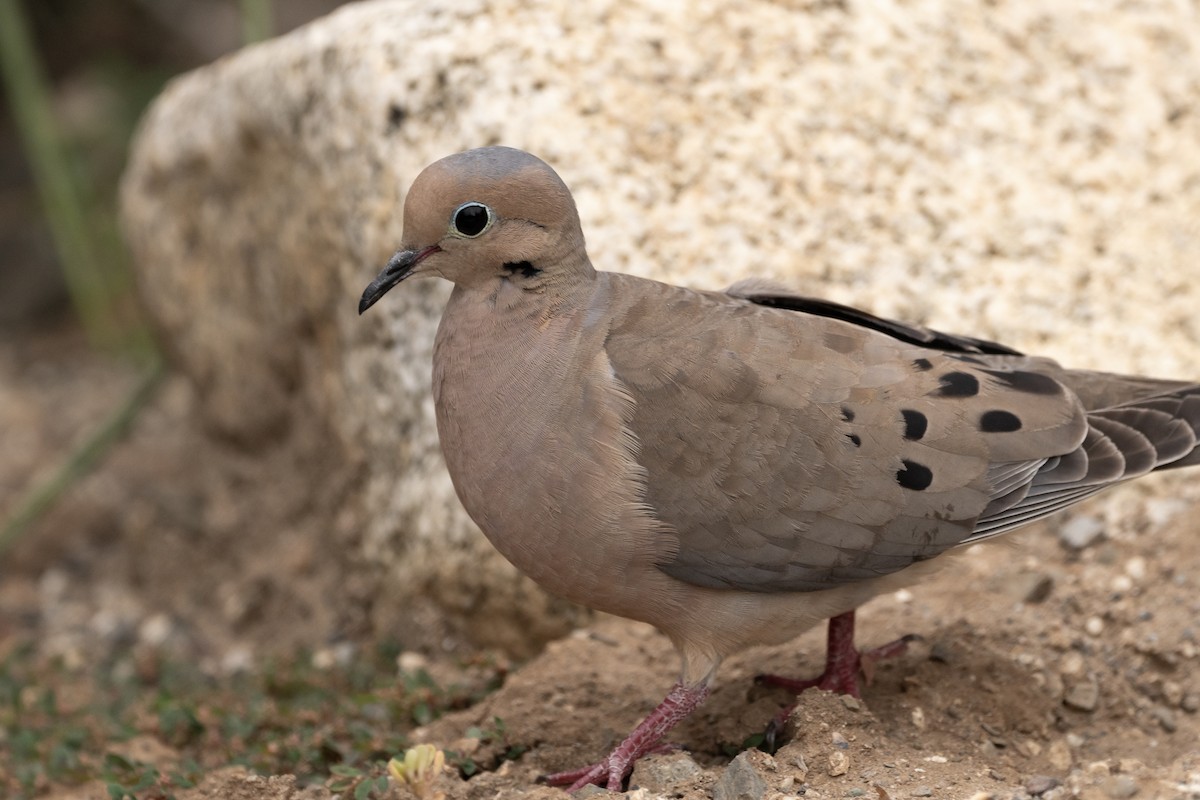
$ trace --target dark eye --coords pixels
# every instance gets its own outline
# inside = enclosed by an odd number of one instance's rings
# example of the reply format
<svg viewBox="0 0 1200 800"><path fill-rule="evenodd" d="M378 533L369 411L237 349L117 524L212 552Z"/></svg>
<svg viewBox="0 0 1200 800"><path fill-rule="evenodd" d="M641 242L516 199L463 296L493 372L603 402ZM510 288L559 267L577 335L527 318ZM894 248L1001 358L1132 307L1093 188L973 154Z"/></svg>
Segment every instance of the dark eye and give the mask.
<svg viewBox="0 0 1200 800"><path fill-rule="evenodd" d="M468 202L459 207L455 212L452 218L452 224L455 231L465 237L473 238L484 232L490 225L492 221L492 213L489 207L477 202Z"/></svg>

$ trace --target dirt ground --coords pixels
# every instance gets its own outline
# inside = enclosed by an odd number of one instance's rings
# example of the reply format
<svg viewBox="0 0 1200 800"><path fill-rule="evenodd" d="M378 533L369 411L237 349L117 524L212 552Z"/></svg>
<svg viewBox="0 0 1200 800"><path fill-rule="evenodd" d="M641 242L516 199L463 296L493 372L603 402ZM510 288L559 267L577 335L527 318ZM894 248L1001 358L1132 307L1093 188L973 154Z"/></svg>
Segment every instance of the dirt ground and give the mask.
<svg viewBox="0 0 1200 800"><path fill-rule="evenodd" d="M1179 472L1120 489L1104 500L996 544L967 551L927 584L874 601L860 612L859 642L871 646L910 632L924 637L906 655L881 664L861 704L819 692L806 692L775 756L743 747L789 699L782 691L754 687L752 676L763 671L805 675L819 671L824 633L816 630L789 646L751 650L725 663L712 699L671 737L686 750L645 760L630 780L630 797L981 798L1200 798L1200 539L1197 534L1200 486L1195 473ZM20 643L33 643L33 654L79 665L124 650L161 649L193 659L219 683L233 670L257 670L266 656L304 646L315 660L365 647L377 633L354 628L355 610L365 603L352 575L329 574L314 532L335 521L334 503L312 497L299 456L237 454L207 444L187 423L192 400L186 383L168 377L123 443L6 555L0 585L0 655L11 658ZM448 714L412 732L411 741L430 741L479 767L468 780L448 771L434 788L453 799L563 796L534 782L544 772L576 767L604 755L660 698L675 678L677 660L667 640L645 626L603 617L509 674L502 687L475 706ZM65 326L0 340L1 513L10 514L16 497L115 406L136 380L132 369L88 354L77 332ZM203 770L195 787L174 791L175 798L325 798L336 793L285 774L263 777L238 768ZM422 667L443 685L471 679L461 654L403 654L401 668ZM125 742L149 762L169 763L181 757L174 743L144 736ZM38 796L111 798L102 782L42 784ZM345 641L312 641L305 633L330 627L304 621L332 616L344 619ZM262 471L278 485L273 506L263 507ZM255 519L273 520L282 531L255 531Z"/></svg>

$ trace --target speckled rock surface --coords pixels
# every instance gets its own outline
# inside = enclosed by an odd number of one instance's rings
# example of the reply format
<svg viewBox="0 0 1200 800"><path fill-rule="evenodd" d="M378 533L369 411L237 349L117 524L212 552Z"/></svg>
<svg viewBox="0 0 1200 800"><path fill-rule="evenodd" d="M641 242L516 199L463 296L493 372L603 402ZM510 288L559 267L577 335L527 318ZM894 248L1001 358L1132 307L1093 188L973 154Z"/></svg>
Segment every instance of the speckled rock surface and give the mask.
<svg viewBox="0 0 1200 800"><path fill-rule="evenodd" d="M367 529L347 542L361 556L390 566L395 605L422 596L480 640L540 640L568 626L573 617L512 576L460 510L438 453L429 386L431 340L447 287L429 283L402 287L366 318L356 316L357 294L399 242L403 191L423 165L449 152L495 142L523 147L552 162L576 194L595 265L714 289L756 274L887 315L1005 341L1079 366L1177 376L1200 374L1200 24L1195 5L1170 2L792 2L532 2L375 2L352 6L291 35L245 51L175 81L149 112L132 153L123 193L124 225L135 254L141 289L177 365L199 387L208 429L245 447L262 448L292 437L327 436L330 463L358 465L362 477L351 500L369 511Z"/></svg>

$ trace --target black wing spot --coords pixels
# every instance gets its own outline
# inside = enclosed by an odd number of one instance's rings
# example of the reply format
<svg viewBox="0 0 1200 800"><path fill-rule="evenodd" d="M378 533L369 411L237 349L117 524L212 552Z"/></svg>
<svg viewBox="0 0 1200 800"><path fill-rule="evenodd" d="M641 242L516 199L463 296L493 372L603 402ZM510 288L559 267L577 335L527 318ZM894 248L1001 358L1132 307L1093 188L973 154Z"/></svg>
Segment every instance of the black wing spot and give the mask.
<svg viewBox="0 0 1200 800"><path fill-rule="evenodd" d="M1022 423L1019 417L1011 412L1003 410L989 410L980 417L980 430L984 432L1013 432L1021 429Z"/></svg>
<svg viewBox="0 0 1200 800"><path fill-rule="evenodd" d="M902 461L903 468L897 471L896 476L898 483L904 488L916 491L926 490L931 484L933 476L929 468L917 462L906 459Z"/></svg>
<svg viewBox="0 0 1200 800"><path fill-rule="evenodd" d="M978 379L970 373L955 371L942 375L939 379L940 385L936 393L939 397L970 397L978 394L980 387Z"/></svg>
<svg viewBox="0 0 1200 800"><path fill-rule="evenodd" d="M850 407L846 406L842 406L840 410L843 420L847 422L852 422L855 418L855 413Z"/></svg>
<svg viewBox="0 0 1200 800"><path fill-rule="evenodd" d="M856 447L861 447L861 438L856 434L850 433L845 435L851 442Z"/></svg>
<svg viewBox="0 0 1200 800"><path fill-rule="evenodd" d="M910 409L902 409L901 413L903 417L905 425L904 438L913 441L919 440L925 435L928 425L928 421L926 415L919 411Z"/></svg>
<svg viewBox="0 0 1200 800"><path fill-rule="evenodd" d="M535 267L528 261L522 261L520 262L510 262L503 264L503 268L511 274L515 275L519 272L524 277L529 278L540 274L541 270Z"/></svg>
<svg viewBox="0 0 1200 800"><path fill-rule="evenodd" d="M912 365L917 369L921 371L927 371L933 368L932 362L926 358L917 358L912 361Z"/></svg>
<svg viewBox="0 0 1200 800"><path fill-rule="evenodd" d="M989 374L1010 388L1025 393L1048 396L1062 393L1062 387L1058 382L1047 375L1026 371L1014 371L984 370Z"/></svg>

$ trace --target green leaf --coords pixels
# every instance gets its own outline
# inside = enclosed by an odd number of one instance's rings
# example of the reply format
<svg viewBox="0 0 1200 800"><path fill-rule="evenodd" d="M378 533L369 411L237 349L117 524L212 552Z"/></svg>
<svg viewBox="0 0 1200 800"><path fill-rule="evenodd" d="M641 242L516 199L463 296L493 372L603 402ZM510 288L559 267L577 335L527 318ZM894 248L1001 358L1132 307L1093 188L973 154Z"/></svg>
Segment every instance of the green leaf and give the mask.
<svg viewBox="0 0 1200 800"><path fill-rule="evenodd" d="M104 759L105 766L111 769L131 772L136 769L135 765L121 755L111 752L107 752Z"/></svg>

